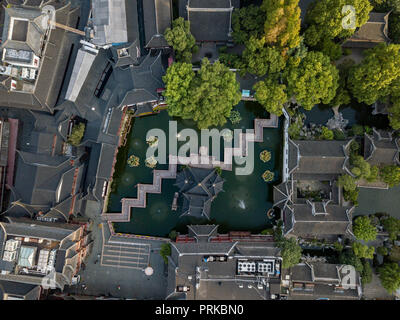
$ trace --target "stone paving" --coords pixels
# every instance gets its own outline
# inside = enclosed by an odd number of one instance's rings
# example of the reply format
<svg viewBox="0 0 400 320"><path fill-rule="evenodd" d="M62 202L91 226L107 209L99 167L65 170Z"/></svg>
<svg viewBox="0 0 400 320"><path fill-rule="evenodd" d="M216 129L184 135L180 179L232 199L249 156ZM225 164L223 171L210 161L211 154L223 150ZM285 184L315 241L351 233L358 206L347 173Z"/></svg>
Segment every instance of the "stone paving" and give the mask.
<svg viewBox="0 0 400 320"><path fill-rule="evenodd" d="M99 215L100 209L98 204L89 202L86 208L85 215L91 218L92 221L90 229L94 240L92 251L85 262L85 267L80 270L79 275L81 276L80 283L74 286L66 287L64 291L68 294L88 296L101 296L125 299L164 299L166 295L167 279L166 267L159 251L163 241L130 238L126 238L116 235L112 235L106 223L102 222ZM143 270L146 266L151 266L155 273L151 276L146 276Z"/></svg>
<svg viewBox="0 0 400 320"><path fill-rule="evenodd" d="M377 271L375 269L374 271L371 283L365 285L363 289L363 297L368 300L373 300L377 299L382 300L393 300L394 296L389 294L382 286L379 277L375 272Z"/></svg>

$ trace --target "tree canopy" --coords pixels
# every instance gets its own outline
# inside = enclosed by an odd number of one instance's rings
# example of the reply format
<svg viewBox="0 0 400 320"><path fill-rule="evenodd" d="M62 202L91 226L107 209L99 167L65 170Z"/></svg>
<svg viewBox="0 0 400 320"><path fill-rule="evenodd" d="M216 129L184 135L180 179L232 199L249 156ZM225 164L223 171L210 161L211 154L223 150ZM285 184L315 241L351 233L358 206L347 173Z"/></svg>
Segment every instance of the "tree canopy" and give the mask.
<svg viewBox="0 0 400 320"><path fill-rule="evenodd" d="M299 263L300 261L302 250L295 239L291 238L292 239L282 239L278 244L281 249L282 263L282 268L285 269L289 268Z"/></svg>
<svg viewBox="0 0 400 320"><path fill-rule="evenodd" d="M195 45L195 39L190 31L190 22L184 20L181 16L172 22L172 28L167 28L164 34L166 41L167 39L168 44L172 46L176 54L176 60L181 61L190 62L192 57L192 52L197 48Z"/></svg>
<svg viewBox="0 0 400 320"><path fill-rule="evenodd" d="M264 0L260 8L266 13L266 18L264 26L265 39L267 44L279 47L280 48L294 48L300 45L300 38L299 34L301 21L300 20L300 9L298 5L299 0Z"/></svg>
<svg viewBox="0 0 400 320"><path fill-rule="evenodd" d="M392 240L396 240L398 236L399 234L400 236L400 220L396 218L392 217L389 217L385 219L384 218L383 223L384 228L389 234L389 238Z"/></svg>
<svg viewBox="0 0 400 320"><path fill-rule="evenodd" d="M246 48L243 52L243 59L247 67L247 71L258 76L262 76L266 74L270 74L279 72L285 68L286 63L284 59L278 50L274 48L265 46L265 38L258 39L252 36L246 43Z"/></svg>
<svg viewBox="0 0 400 320"><path fill-rule="evenodd" d="M282 110L284 105L288 100L286 92L286 87L284 84L280 84L275 80L268 77L265 79L255 84L253 88L256 91L254 96L259 103L269 112L278 116L282 116L283 112Z"/></svg>
<svg viewBox="0 0 400 320"><path fill-rule="evenodd" d="M396 80L399 80L400 74L400 45L391 44L389 45L381 44L372 49L366 50L365 57L361 63L351 69L348 80L350 89L353 95L359 101L371 105L379 99L390 95L399 88Z"/></svg>
<svg viewBox="0 0 400 320"><path fill-rule="evenodd" d="M200 70L195 74L192 70L192 65L185 63L175 63L167 69L167 74L162 78L166 85L165 96L169 114L187 119L193 119L197 124L200 129L207 128L211 126L220 126L226 124L226 118L229 117L233 106L239 103L241 96L235 74L229 70L230 69L217 61L211 65L206 57L202 61Z"/></svg>
<svg viewBox="0 0 400 320"><path fill-rule="evenodd" d="M74 146L78 146L81 142L82 139L84 135L85 129L85 124L81 122L82 123L75 124L72 129L71 133L69 136L67 140L68 143Z"/></svg>
<svg viewBox="0 0 400 320"><path fill-rule="evenodd" d="M311 46L315 46L323 40L326 39L333 39L337 38L341 39L349 37L355 32L356 28L360 27L367 22L369 18L369 14L373 7L370 4L369 0L318 0L320 1L315 1L309 5L306 16L306 22L309 26L305 33L305 39L307 44ZM343 10L345 5L354 7L356 12L354 18L355 28L351 28L351 12ZM344 28L342 25L349 26L349 28Z"/></svg>
<svg viewBox="0 0 400 320"><path fill-rule="evenodd" d="M377 231L375 226L373 225L372 224L370 218L367 216L361 216L356 218L353 227L353 232L356 238L360 240L368 241L375 240L377 235Z"/></svg>
<svg viewBox="0 0 400 320"><path fill-rule="evenodd" d="M338 86L339 75L338 71L334 65L332 65L329 58L320 52L309 51L304 59L301 60L298 66L291 66L285 73L288 89L289 97L294 97L298 103L306 110L311 110L313 106L320 103L327 104L335 97Z"/></svg>
<svg viewBox="0 0 400 320"><path fill-rule="evenodd" d="M170 116L178 116L184 118L191 118L191 112L188 106L190 106L191 102L190 96L190 92L195 74L192 69L192 65L188 63L184 63L176 62L169 66L163 80L166 85L166 89L164 93L164 96L168 105L168 112Z"/></svg>
<svg viewBox="0 0 400 320"><path fill-rule="evenodd" d="M379 276L383 287L391 294L395 292L396 290L400 288L400 266L396 263L392 262L394 263L387 263L383 265L384 266L379 269Z"/></svg>
<svg viewBox="0 0 400 320"><path fill-rule="evenodd" d="M232 28L233 30L232 37L235 42L241 44L245 43L251 36L258 38L262 37L264 30L264 25L266 17L264 11L258 6L251 4L251 5L243 7L239 9L235 9L232 16Z"/></svg>
<svg viewBox="0 0 400 320"><path fill-rule="evenodd" d="M395 186L400 184L400 167L393 165L389 165L382 168L380 173L382 180L386 183L391 187Z"/></svg>
<svg viewBox="0 0 400 320"><path fill-rule="evenodd" d="M366 245L361 244L363 243L357 242L353 242L352 247L353 250L355 255L360 258L371 259L373 259L373 254L374 256L375 249L373 246L369 247Z"/></svg>
<svg viewBox="0 0 400 320"><path fill-rule="evenodd" d="M345 175L340 176L338 180L339 186L344 187L342 188L346 191L352 191L356 190L357 186L354 178L351 176L347 174Z"/></svg>

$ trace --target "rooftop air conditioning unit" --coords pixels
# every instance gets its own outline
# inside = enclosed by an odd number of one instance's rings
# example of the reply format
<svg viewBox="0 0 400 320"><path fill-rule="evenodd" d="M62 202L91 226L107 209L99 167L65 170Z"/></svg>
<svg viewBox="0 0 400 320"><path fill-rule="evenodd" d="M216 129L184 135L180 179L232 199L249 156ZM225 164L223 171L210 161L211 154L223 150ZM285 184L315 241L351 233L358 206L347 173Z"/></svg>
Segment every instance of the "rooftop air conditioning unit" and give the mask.
<svg viewBox="0 0 400 320"><path fill-rule="evenodd" d="M192 280L192 276L190 274L188 277L188 280Z"/></svg>
<svg viewBox="0 0 400 320"><path fill-rule="evenodd" d="M16 257L16 251L5 251L3 256L3 260L6 261L11 262L15 261Z"/></svg>
<svg viewBox="0 0 400 320"><path fill-rule="evenodd" d="M14 239L10 239L6 241L5 250L8 251L14 251L18 248L19 242L19 241Z"/></svg>
<svg viewBox="0 0 400 320"><path fill-rule="evenodd" d="M262 284L258 284L257 287L257 288L261 290L262 288L263 290L263 285Z"/></svg>

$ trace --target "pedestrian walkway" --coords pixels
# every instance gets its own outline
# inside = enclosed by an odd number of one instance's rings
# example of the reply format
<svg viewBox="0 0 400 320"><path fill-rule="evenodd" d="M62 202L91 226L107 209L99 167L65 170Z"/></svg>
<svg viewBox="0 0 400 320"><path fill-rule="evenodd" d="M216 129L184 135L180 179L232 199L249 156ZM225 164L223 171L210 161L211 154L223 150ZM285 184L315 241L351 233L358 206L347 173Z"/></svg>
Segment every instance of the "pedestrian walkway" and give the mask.
<svg viewBox="0 0 400 320"><path fill-rule="evenodd" d="M150 253L150 244L132 243L117 241L108 241L103 247L101 258L101 265L104 266L122 268L129 268L143 270L147 267L149 263Z"/></svg>

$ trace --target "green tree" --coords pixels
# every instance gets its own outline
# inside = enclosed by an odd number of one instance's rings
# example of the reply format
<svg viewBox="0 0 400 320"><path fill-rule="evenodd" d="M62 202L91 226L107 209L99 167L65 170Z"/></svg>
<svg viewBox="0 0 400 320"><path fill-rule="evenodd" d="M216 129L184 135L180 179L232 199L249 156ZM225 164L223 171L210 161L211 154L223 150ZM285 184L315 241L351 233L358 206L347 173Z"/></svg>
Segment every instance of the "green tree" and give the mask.
<svg viewBox="0 0 400 320"><path fill-rule="evenodd" d="M372 166L370 169L370 175L365 179L369 182L374 182L378 180L379 174L379 168L376 166Z"/></svg>
<svg viewBox="0 0 400 320"><path fill-rule="evenodd" d="M353 226L353 233L357 239L366 241L370 241L375 240L377 236L377 232L376 228L371 222L370 218L367 216L360 216L355 219Z"/></svg>
<svg viewBox="0 0 400 320"><path fill-rule="evenodd" d="M283 113L282 108L283 110L284 105L288 100L286 92L286 87L284 84L280 84L276 81L269 77L268 77L262 81L257 82L254 86L255 94L254 96L257 101L269 112L278 116L281 116Z"/></svg>
<svg viewBox="0 0 400 320"><path fill-rule="evenodd" d="M282 268L285 269L289 268L299 263L300 261L302 250L295 239L291 238L292 239L284 239L277 245L281 248L282 264Z"/></svg>
<svg viewBox="0 0 400 320"><path fill-rule="evenodd" d="M232 17L232 28L233 30L232 37L235 43L241 44L245 43L251 36L258 38L262 37L264 30L264 25L266 17L264 12L259 6L251 5L234 10Z"/></svg>
<svg viewBox="0 0 400 320"><path fill-rule="evenodd" d="M356 156L352 157L352 164L355 168L351 169L354 174L353 169L357 168L359 170L357 170L359 174L356 174L357 178L363 178L367 179L371 174L371 167L369 163L361 156Z"/></svg>
<svg viewBox="0 0 400 320"><path fill-rule="evenodd" d="M74 125L70 134L67 140L68 143L74 146L78 146L81 142L82 139L84 135L85 129L85 124L81 122L82 123L74 124Z"/></svg>
<svg viewBox="0 0 400 320"><path fill-rule="evenodd" d="M166 89L164 92L164 96L168 105L168 112L170 116L178 116L188 120L191 116L191 111L188 107L191 103L191 96L190 92L192 87L193 79L195 78L195 74L192 69L192 65L188 63L181 63L177 62L172 64L167 70L166 74L163 78L163 80L166 85Z"/></svg>
<svg viewBox="0 0 400 320"><path fill-rule="evenodd" d="M397 238L400 234L400 220L391 216L383 220L383 226L385 230L389 233L389 239L393 241L397 239Z"/></svg>
<svg viewBox="0 0 400 320"><path fill-rule="evenodd" d="M361 273L361 280L363 285L370 283L372 280L372 276L373 272L370 264L368 261L364 261L363 264L363 270Z"/></svg>
<svg viewBox="0 0 400 320"><path fill-rule="evenodd" d="M342 39L350 37L355 32L356 28L360 27L368 21L370 11L373 9L368 0L319 0L311 3L307 9L306 22L310 27L305 31L305 36L307 44L314 46L321 41L325 39L333 39L337 38ZM342 13L342 10L345 5L350 5L354 7L356 11L355 18L355 29L343 28L343 20L346 24L350 21L343 18L349 17L349 12Z"/></svg>
<svg viewBox="0 0 400 320"><path fill-rule="evenodd" d="M265 46L265 38L258 39L252 36L246 43L246 48L243 52L243 60L247 67L247 71L258 76L262 76L266 74L273 74L279 72L285 68L286 63L279 51L273 48Z"/></svg>
<svg viewBox="0 0 400 320"><path fill-rule="evenodd" d="M400 184L400 167L393 165L390 165L383 167L380 172L380 175L383 181L389 185L391 187L395 186Z"/></svg>
<svg viewBox="0 0 400 320"><path fill-rule="evenodd" d="M371 246L371 247L366 246L368 245L363 245L362 243L358 242L353 242L352 247L353 250L355 255L360 258L371 259L373 259L374 251L375 253L375 248Z"/></svg>
<svg viewBox="0 0 400 320"><path fill-rule="evenodd" d="M338 88L336 92L336 94L334 98L330 103L329 105L333 107L341 106L342 105L346 105L350 103L351 99L350 93L347 87L349 71L354 64L354 61L351 59L345 58L342 63L337 66L337 67L339 71L339 77Z"/></svg>
<svg viewBox="0 0 400 320"><path fill-rule="evenodd" d="M388 109L388 115L390 126L395 130L399 130L400 128L400 97L394 96L392 96L390 101L390 105Z"/></svg>
<svg viewBox="0 0 400 320"><path fill-rule="evenodd" d="M281 48L294 48L300 45L300 9L298 5L299 0L264 0L260 8L266 13L266 18L264 26L265 39L267 44L277 46Z"/></svg>
<svg viewBox="0 0 400 320"><path fill-rule="evenodd" d="M379 270L379 276L382 284L385 289L391 294L393 294L396 290L400 288L400 266L396 263L385 263Z"/></svg>
<svg viewBox="0 0 400 320"><path fill-rule="evenodd" d="M346 174L339 177L338 182L339 186L344 187L342 188L346 191L352 191L356 190L357 186L355 180L352 176Z"/></svg>
<svg viewBox="0 0 400 320"><path fill-rule="evenodd" d="M230 69L217 61L211 65L206 57L202 62L200 70L195 74L192 70L191 65L186 63L174 63L168 70L163 80L166 85L165 96L168 107L169 116L177 116L186 119L193 119L197 124L200 129L206 128L212 126L220 126L226 124L226 118L229 117L233 106L239 103L241 96L235 74L229 70Z"/></svg>
<svg viewBox="0 0 400 320"><path fill-rule="evenodd" d="M309 51L304 59L302 59L298 66L291 66L285 73L287 84L289 97L294 97L299 104L306 110L311 110L314 105L321 103L327 104L335 97L338 86L339 74L335 66L331 64L330 59L319 52Z"/></svg>
<svg viewBox="0 0 400 320"><path fill-rule="evenodd" d="M341 45L335 42L328 38L324 38L317 46L316 49L317 49L327 56L333 61L338 60L342 55L343 54Z"/></svg>
<svg viewBox="0 0 400 320"><path fill-rule="evenodd" d="M195 44L195 39L190 31L190 22L184 20L181 16L172 22L172 28L166 28L164 35L166 40L168 44L172 46L176 54L176 58L178 61L182 61L190 63L192 56L192 54L197 48Z"/></svg>
<svg viewBox="0 0 400 320"><path fill-rule="evenodd" d="M351 69L348 80L350 89L353 95L358 101L371 105L379 99L389 95L398 89L396 83L400 76L400 45L391 44L389 45L381 44L372 49L366 50L365 57L361 63Z"/></svg>
<svg viewBox="0 0 400 320"><path fill-rule="evenodd" d="M167 263L168 265L168 256L172 255L171 254L171 245L168 243L163 243L161 246L160 250L160 254L162 257L166 265Z"/></svg>

